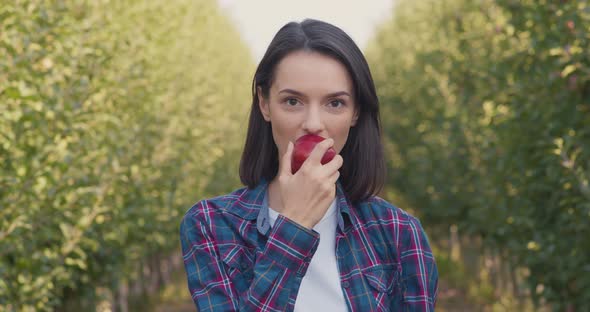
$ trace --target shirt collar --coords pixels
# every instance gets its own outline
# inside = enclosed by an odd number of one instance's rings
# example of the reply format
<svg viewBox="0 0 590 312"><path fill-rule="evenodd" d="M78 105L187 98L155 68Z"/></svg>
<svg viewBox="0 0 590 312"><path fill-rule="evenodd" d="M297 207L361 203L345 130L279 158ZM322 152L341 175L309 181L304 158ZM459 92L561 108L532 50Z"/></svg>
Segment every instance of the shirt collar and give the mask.
<svg viewBox="0 0 590 312"><path fill-rule="evenodd" d="M261 234L266 235L270 229L268 200L266 195L268 188L268 181L264 179L253 189L247 188L226 208L228 212L247 220L257 220L256 225L258 230ZM336 188L336 200L338 215L338 226L343 233L351 226L352 214L351 205L345 195L340 181L337 181Z"/></svg>

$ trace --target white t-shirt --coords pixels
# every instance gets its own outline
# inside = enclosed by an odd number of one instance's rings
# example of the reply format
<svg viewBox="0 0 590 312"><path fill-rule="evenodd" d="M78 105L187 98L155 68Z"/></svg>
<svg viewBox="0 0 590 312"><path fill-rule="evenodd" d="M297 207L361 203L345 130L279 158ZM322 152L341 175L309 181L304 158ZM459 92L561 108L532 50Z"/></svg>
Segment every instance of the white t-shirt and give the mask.
<svg viewBox="0 0 590 312"><path fill-rule="evenodd" d="M318 247L312 258L305 275L302 280L295 303L294 312L320 311L324 312L343 311L348 311L340 281L335 249L335 240L337 224L337 217L336 200L334 200L324 216L313 228L314 230L320 234L320 239ZM273 226L279 214L269 206L269 216L271 228Z"/></svg>

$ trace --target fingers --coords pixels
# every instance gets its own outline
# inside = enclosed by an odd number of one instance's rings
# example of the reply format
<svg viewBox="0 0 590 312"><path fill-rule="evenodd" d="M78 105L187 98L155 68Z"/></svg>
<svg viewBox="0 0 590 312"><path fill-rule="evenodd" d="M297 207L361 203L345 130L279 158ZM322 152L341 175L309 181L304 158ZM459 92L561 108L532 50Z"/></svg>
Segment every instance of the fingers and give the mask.
<svg viewBox="0 0 590 312"><path fill-rule="evenodd" d="M286 151L282 157L282 159L279 170L279 174L287 176L291 175L291 164L293 148L294 148L293 144L290 140L289 142Z"/></svg>
<svg viewBox="0 0 590 312"><path fill-rule="evenodd" d="M324 165L323 166L323 167L326 171L331 173L341 168L343 164L343 158L341 155L337 154L332 160Z"/></svg>
<svg viewBox="0 0 590 312"><path fill-rule="evenodd" d="M340 176L340 172L339 171L335 171L335 173L331 175L328 179L328 180L330 183L331 184L335 184Z"/></svg>
<svg viewBox="0 0 590 312"><path fill-rule="evenodd" d="M316 145L303 165L304 166L308 163L313 163L320 164L322 158L328 149L334 145L334 140L330 138L324 140Z"/></svg>

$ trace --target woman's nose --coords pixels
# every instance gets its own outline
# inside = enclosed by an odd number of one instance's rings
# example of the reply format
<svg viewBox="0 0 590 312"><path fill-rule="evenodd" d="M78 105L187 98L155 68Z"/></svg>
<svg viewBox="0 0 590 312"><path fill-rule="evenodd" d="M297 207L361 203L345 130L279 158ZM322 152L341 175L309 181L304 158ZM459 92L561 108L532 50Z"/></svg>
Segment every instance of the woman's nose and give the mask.
<svg viewBox="0 0 590 312"><path fill-rule="evenodd" d="M307 110L303 126L303 130L304 130L309 133L316 134L322 131L324 127L321 114L320 109L316 107L311 107Z"/></svg>

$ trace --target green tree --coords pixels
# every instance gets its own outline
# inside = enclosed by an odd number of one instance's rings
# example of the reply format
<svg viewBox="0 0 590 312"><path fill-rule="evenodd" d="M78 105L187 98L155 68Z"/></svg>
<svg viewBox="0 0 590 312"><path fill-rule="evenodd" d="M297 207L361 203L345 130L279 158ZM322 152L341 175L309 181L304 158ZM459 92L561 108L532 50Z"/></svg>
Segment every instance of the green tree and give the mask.
<svg viewBox="0 0 590 312"><path fill-rule="evenodd" d="M180 218L193 203L205 196L222 158L238 162L236 151L240 149L241 123L248 107L249 79L252 68L251 57L228 19L220 13L213 0L175 0L164 2L136 1L121 2L97 1L36 1L21 0L0 6L0 151L0 311L48 311L73 307L92 309L105 293L112 295L122 282L137 278L139 265L155 256L178 249L178 226ZM226 190L235 187L238 183L235 177L224 181Z"/></svg>
<svg viewBox="0 0 590 312"><path fill-rule="evenodd" d="M443 233L452 225L457 225L462 233L482 237L486 249L500 250L506 262L529 269L527 280L532 298L550 302L555 310L585 307L590 300L590 242L590 144L590 55L587 50L590 38L590 7L586 2L566 1L489 1L453 0L439 1L424 0L420 1L400 1L395 9L393 20L383 24L368 51L383 109L383 117L391 174L390 183L417 208L425 223Z"/></svg>

